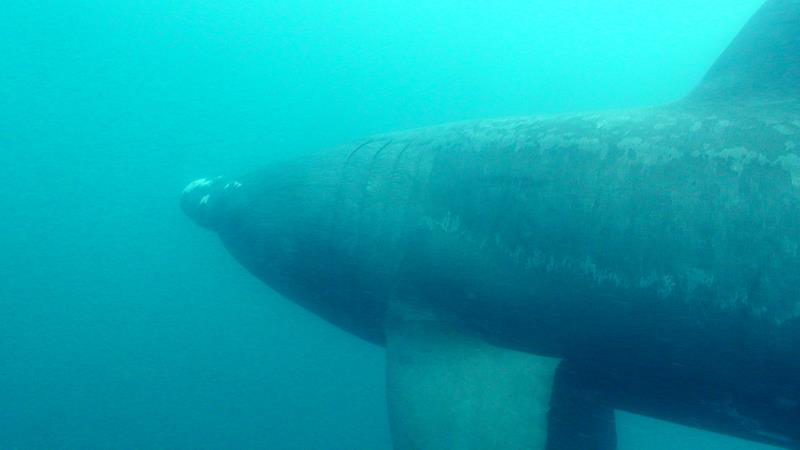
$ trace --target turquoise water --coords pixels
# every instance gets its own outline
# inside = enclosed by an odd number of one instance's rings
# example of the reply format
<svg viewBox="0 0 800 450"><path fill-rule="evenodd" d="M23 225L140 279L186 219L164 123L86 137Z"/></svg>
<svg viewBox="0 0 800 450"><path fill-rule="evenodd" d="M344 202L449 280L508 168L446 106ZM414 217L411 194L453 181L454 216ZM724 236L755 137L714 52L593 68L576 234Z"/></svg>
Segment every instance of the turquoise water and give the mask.
<svg viewBox="0 0 800 450"><path fill-rule="evenodd" d="M0 157L0 212L0 405L0 449L60 449L151 448L390 449L384 404L382 351L338 331L278 297L235 264L211 234L191 224L176 207L181 188L193 178L221 173L241 173L268 162L379 132L471 118L613 108L667 102L687 93L761 2L757 0L483 1L198 1L144 2L128 0L80 1L6 0L0 8ZM623 414L619 424L621 449L754 449L763 447Z"/></svg>

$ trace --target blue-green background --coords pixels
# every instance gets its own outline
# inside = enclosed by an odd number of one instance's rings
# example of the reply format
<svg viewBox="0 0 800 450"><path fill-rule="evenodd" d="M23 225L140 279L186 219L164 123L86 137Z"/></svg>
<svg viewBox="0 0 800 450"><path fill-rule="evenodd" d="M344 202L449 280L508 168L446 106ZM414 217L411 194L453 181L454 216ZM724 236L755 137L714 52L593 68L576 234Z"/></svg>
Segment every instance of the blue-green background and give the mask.
<svg viewBox="0 0 800 450"><path fill-rule="evenodd" d="M405 0L278 0L4 0L0 7L0 449L390 449L383 399L383 353L299 310L250 277L227 256L213 235L196 227L181 215L176 203L183 185L195 177L245 171L274 160L380 132L470 118L622 107L671 101L688 91L758 6L761 0ZM737 449L757 446L624 415L620 419L621 449Z"/></svg>

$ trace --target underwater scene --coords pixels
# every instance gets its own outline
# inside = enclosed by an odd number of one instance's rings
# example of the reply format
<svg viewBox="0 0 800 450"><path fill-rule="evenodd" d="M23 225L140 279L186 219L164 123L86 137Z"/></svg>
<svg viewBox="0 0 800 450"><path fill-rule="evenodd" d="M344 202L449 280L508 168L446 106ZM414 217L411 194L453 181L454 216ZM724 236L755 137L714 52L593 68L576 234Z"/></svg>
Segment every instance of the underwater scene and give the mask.
<svg viewBox="0 0 800 450"><path fill-rule="evenodd" d="M91 449L454 450L511 449L730 450L800 447L800 0L502 0L370 1L272 0L4 0L0 9L0 312L0 450Z"/></svg>

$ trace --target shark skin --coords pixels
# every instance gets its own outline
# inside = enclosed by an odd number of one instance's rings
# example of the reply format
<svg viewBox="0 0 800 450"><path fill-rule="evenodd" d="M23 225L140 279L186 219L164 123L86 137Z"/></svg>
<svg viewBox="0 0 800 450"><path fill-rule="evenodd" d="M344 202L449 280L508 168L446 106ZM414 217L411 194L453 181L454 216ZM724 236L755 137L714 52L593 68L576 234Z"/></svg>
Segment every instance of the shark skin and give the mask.
<svg viewBox="0 0 800 450"><path fill-rule="evenodd" d="M387 390L396 449L483 448L615 449L614 408L786 448L800 448L800 0L770 0L757 12L692 93L683 100L664 106L615 111L470 121L381 135L274 165L238 178L199 179L186 187L181 201L184 211L199 224L218 233L227 249L245 268L288 298L345 330L387 349Z"/></svg>

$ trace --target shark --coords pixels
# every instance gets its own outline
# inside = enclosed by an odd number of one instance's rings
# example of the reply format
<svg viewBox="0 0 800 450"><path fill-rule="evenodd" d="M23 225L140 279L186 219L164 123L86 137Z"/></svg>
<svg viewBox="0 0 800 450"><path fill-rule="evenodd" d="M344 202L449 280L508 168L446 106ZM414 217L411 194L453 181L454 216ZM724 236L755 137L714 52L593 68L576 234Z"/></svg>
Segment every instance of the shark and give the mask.
<svg viewBox="0 0 800 450"><path fill-rule="evenodd" d="M272 164L248 174L197 179L185 187L180 202L185 213L201 226L213 231L242 266L282 295L346 331L386 349L386 390L393 445L398 449L616 449L615 409L785 448L800 449L800 0L768 0L750 19L695 88L682 99L665 105L609 111L467 121L379 135Z"/></svg>

